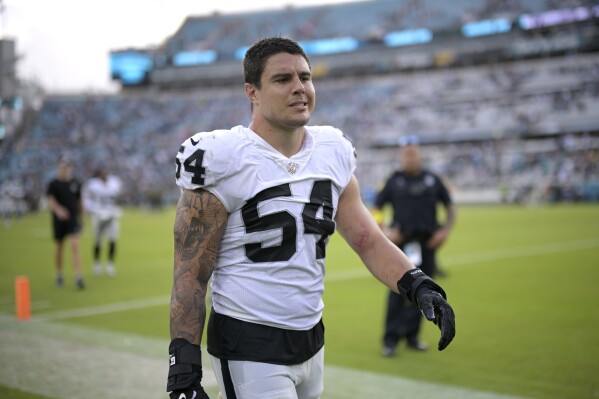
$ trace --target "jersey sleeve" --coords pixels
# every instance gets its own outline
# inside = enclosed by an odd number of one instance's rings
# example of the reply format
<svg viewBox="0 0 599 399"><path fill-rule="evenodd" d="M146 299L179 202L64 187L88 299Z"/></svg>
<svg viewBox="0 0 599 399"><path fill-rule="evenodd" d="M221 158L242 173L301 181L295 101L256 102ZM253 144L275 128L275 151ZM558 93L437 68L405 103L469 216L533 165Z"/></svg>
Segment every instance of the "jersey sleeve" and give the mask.
<svg viewBox="0 0 599 399"><path fill-rule="evenodd" d="M228 147L227 142L226 131L216 131L214 132L203 132L197 133L183 142L178 151L175 159L176 165L175 178L176 176L176 183L180 188L185 189L194 190L202 188L216 195L228 209L228 201L223 196L222 192L217 186L229 173L230 166L234 158L231 153L231 140Z"/></svg>
<svg viewBox="0 0 599 399"><path fill-rule="evenodd" d="M357 167L357 152L355 148L355 147L351 141L347 136L343 135L344 138L347 142L347 147L350 155L349 156L349 168L352 176L354 172Z"/></svg>
<svg viewBox="0 0 599 399"><path fill-rule="evenodd" d="M338 159L339 165L343 166L341 169L339 178L343 183L343 187L347 186L357 166L357 153L353 144L349 138L343 134L341 130L334 128L333 129L341 145L338 153L339 161Z"/></svg>
<svg viewBox="0 0 599 399"><path fill-rule="evenodd" d="M110 176L110 178L111 184L114 190L114 194L116 195L120 195L123 189L123 186L122 181L119 177L115 176Z"/></svg>
<svg viewBox="0 0 599 399"><path fill-rule="evenodd" d="M81 200L82 198L82 184L79 180L75 180L76 188L75 196L77 200Z"/></svg>
<svg viewBox="0 0 599 399"><path fill-rule="evenodd" d="M439 191L438 193L439 197L439 201L440 201L446 206L451 204L452 200L448 190L442 179L438 176L436 176L437 183L439 187Z"/></svg>
<svg viewBox="0 0 599 399"><path fill-rule="evenodd" d="M390 200L389 192L390 190L390 182L392 181L392 177L389 177L385 183L383 188L377 193L376 198L374 203L376 207L380 209L384 207Z"/></svg>
<svg viewBox="0 0 599 399"><path fill-rule="evenodd" d="M55 188L55 186L54 181L51 181L47 186L46 192L46 196L54 196Z"/></svg>
<svg viewBox="0 0 599 399"><path fill-rule="evenodd" d="M86 211L93 214L97 212L97 208L94 199L93 190L93 186L94 180L90 179L83 185L82 190L82 194L83 206Z"/></svg>

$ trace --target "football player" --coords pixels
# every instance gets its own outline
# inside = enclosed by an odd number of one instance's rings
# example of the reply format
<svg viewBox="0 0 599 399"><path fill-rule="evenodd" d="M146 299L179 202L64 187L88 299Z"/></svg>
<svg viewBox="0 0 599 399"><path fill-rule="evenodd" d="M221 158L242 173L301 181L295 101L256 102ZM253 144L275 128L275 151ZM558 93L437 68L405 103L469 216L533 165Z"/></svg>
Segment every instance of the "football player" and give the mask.
<svg viewBox="0 0 599 399"><path fill-rule="evenodd" d="M121 181L117 176L109 175L105 167L99 167L92 178L86 184L83 191L84 208L91 214L94 248L93 246L94 270L96 275L102 274L101 251L102 242L108 240L108 250L106 267L106 271L109 276L114 276L116 272L114 264L116 251L116 244L119 233L119 222L122 212L118 204L118 200L122 187Z"/></svg>
<svg viewBox="0 0 599 399"><path fill-rule="evenodd" d="M201 341L208 313L207 347L222 397L226 399L245 398L318 398L323 390L324 346L324 327L322 319L326 245L336 229L356 252L373 275L390 288L417 303L427 319L436 322L441 330L440 351L450 343L455 333L454 315L442 288L413 265L403 253L382 232L361 200L359 187L353 172L357 164L354 146L339 130L328 126L307 126L315 105L315 93L309 59L295 41L280 36L260 40L248 50L244 59L245 93L251 105L252 117L249 126L237 126L230 129L197 133L181 144L176 159L176 181L181 190L174 226L174 269L170 316L170 364L167 387L171 398L204 399L208 397L202 387ZM210 279L212 308L207 312L205 300Z"/></svg>

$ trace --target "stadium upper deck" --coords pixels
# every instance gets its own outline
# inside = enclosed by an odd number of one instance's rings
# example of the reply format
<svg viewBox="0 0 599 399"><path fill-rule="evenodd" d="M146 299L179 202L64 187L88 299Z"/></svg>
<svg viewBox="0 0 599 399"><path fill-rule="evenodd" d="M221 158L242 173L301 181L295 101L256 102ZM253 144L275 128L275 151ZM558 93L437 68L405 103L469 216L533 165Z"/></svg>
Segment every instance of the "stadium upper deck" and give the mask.
<svg viewBox="0 0 599 399"><path fill-rule="evenodd" d="M514 23L523 12L543 14L548 9L583 6L599 15L596 2L576 1L469 1L448 2L428 0L402 2L381 0L333 6L292 8L248 14L190 17L161 50L191 49L201 42L206 50L211 43L221 51L245 45L250 38L278 32L306 40L353 33L362 38L399 29L436 24L436 29L453 26L430 43L417 45L370 49L363 47L348 53L312 56L319 106L310 123L336 125L352 138L361 155L358 172L363 188L372 190L386 174L393 158L393 149L370 151L369 147L393 146L401 134L419 134L425 143L446 143L434 158L444 162L437 168L451 176L457 187L473 189L514 185L516 192L523 183L550 181L564 165L575 165L567 180L581 186L599 183L598 143L599 121L599 51L590 44L599 45L597 14L585 21L573 21L542 29L519 30L466 39L457 28L465 22L485 18L507 18ZM81 166L80 176L89 176L96 162L109 159L116 172L123 175L129 189L127 203L139 204L159 195L168 203L178 195L172 182L172 170L168 166L181 141L193 133L244 124L249 120L249 107L243 94L240 59L205 65L180 67L164 65L152 70L150 85L142 90L125 91L113 96L85 95L47 98L19 141L11 141L0 149L0 183L13 178L23 180L27 192L40 196L59 152L69 151ZM546 151L533 145L539 168L519 168L519 159L528 157L519 141L532 137L544 137L557 150ZM480 167L480 157L463 156L474 145L486 163L497 147L513 155L490 161L488 167ZM559 145L562 135L575 134L584 145L562 153ZM577 13L551 15L551 18L574 18ZM282 33L267 29L288 29ZM461 148L459 141L471 141Z"/></svg>
<svg viewBox="0 0 599 399"><path fill-rule="evenodd" d="M164 89L178 89L193 86L220 86L239 81L241 60L247 47L256 40L269 35L286 35L299 41L313 60L315 75L319 77L334 77L361 74L384 73L413 68L430 68L463 63L486 62L489 58L508 59L539 56L538 48L545 46L544 52L562 53L566 51L598 48L596 22L599 18L598 1L580 0L561 2L549 0L485 0L458 0L449 2L434 0L377 0L308 7L287 7L259 12L189 16L177 31L158 48L114 51L111 55L111 74L126 86L147 85ZM540 27L561 29L559 35L552 31L550 37L541 37L546 32ZM584 26L584 20L591 26ZM576 29L569 28L576 23Z"/></svg>
<svg viewBox="0 0 599 399"><path fill-rule="evenodd" d="M309 40L350 36L362 40L380 39L385 34L393 31L425 28L434 31L456 30L466 22L500 17L515 20L520 14L541 12L551 8L551 1L541 0L501 1L459 0L448 1L424 0L399 1L395 0L377 0L308 7L287 7L275 10L249 13L225 14L215 14L207 16L190 16L176 33L166 42L164 49L167 54L172 55L181 50L212 49L225 56L233 56L240 47L250 44L262 37L281 34L300 40ZM577 0L577 4L588 3Z"/></svg>

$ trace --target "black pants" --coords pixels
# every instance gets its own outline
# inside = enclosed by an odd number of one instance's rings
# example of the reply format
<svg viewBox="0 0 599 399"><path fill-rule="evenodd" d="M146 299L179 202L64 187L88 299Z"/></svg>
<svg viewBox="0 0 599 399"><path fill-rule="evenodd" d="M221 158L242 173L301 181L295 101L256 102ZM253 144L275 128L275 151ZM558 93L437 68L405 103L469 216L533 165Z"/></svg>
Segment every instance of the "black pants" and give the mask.
<svg viewBox="0 0 599 399"><path fill-rule="evenodd" d="M418 340L418 336L423 315L417 306L398 294L389 290L383 342L386 347L396 347L401 339L406 339L408 343L415 344ZM418 267L426 274L432 278L436 268L436 250L430 249L426 247L426 240L422 240L420 243L422 251L422 264Z"/></svg>

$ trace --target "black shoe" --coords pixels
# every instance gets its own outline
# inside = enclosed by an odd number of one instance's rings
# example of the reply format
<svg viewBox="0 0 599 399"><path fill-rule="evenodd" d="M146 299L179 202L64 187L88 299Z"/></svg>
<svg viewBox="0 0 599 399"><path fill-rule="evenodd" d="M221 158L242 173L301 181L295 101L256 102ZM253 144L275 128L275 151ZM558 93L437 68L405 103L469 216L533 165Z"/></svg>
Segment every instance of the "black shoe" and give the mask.
<svg viewBox="0 0 599 399"><path fill-rule="evenodd" d="M76 281L76 286L78 290L82 290L86 287L85 286L84 282L82 278L77 278Z"/></svg>
<svg viewBox="0 0 599 399"><path fill-rule="evenodd" d="M381 351L381 356L386 357L394 357L396 354L396 347L384 346Z"/></svg>
<svg viewBox="0 0 599 399"><path fill-rule="evenodd" d="M409 342L407 345L408 348L412 350L419 351L423 352L428 350L429 349L429 345L424 342L418 341L414 342Z"/></svg>
<svg viewBox="0 0 599 399"><path fill-rule="evenodd" d="M62 275L58 275L56 278L55 282L57 287L60 288L64 285L64 277Z"/></svg>

